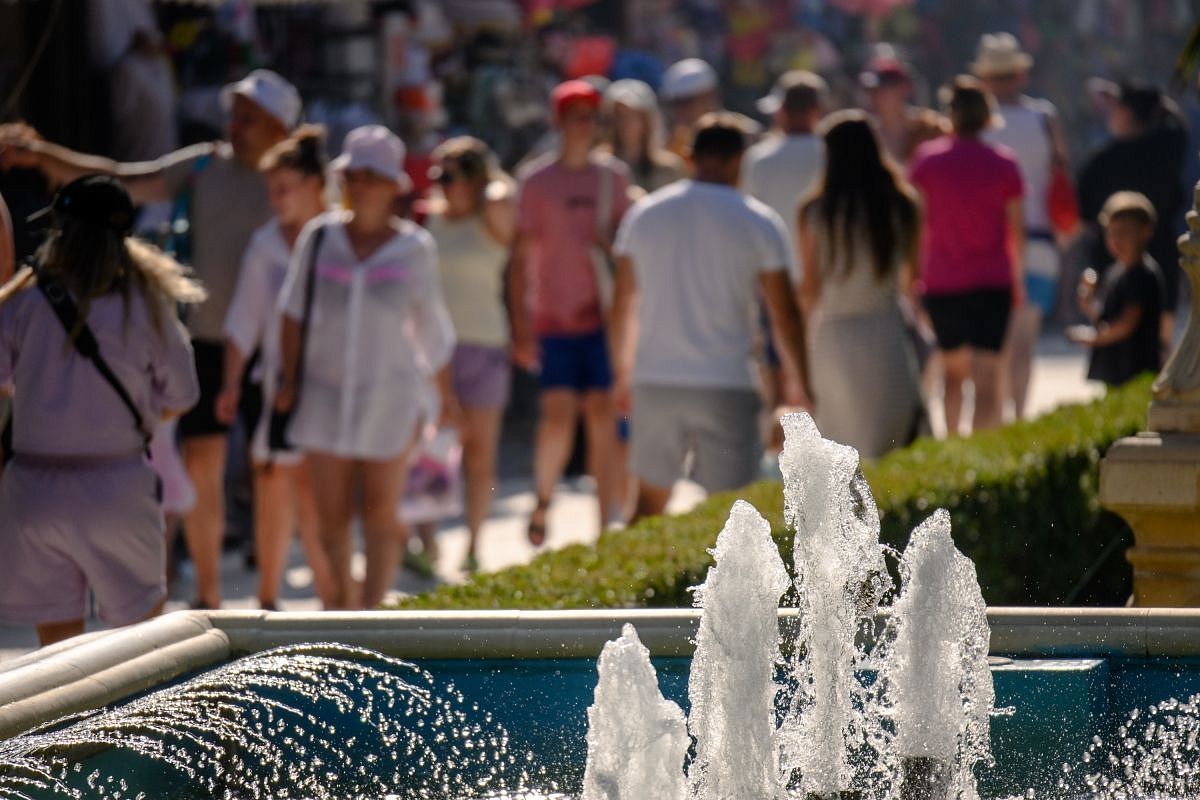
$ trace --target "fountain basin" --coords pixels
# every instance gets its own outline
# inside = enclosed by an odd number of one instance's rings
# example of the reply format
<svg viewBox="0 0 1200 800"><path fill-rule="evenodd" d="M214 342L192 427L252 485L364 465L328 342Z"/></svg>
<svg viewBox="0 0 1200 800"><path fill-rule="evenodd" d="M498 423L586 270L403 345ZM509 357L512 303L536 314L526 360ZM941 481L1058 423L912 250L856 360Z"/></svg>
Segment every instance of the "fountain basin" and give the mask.
<svg viewBox="0 0 1200 800"><path fill-rule="evenodd" d="M595 661L605 642L619 636L623 622L632 622L652 654L664 695L686 707L688 669L700 611L658 610L531 612L379 612L355 613L179 612L130 628L84 637L0 666L0 739L14 736L64 715L114 704L245 655L291 644L330 642L361 647L416 662L463 695L465 702L487 710L510 731L512 751L530 751L571 792L582 777L587 708L596 684ZM1183 699L1200 691L1200 612L1188 610L995 608L988 611L997 708L1012 707L1013 714L993 719L992 734L997 767L981 772L981 796L1003 796L1033 788L1051 790L1065 763L1078 763L1095 735L1109 740L1131 710L1174 697ZM783 627L793 614L780 611Z"/></svg>

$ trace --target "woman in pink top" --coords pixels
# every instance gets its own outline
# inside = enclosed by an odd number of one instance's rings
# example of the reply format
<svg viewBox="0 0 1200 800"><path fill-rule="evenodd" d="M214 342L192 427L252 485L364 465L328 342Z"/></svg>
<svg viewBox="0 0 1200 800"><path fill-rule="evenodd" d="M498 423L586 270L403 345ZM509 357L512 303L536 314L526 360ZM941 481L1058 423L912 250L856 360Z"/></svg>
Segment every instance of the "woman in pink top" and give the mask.
<svg viewBox="0 0 1200 800"><path fill-rule="evenodd" d="M975 385L974 430L995 427L1001 423L1000 356L1011 309L1022 304L1024 287L1022 257L1024 250L1022 183L1017 162L1007 149L986 143L979 138L993 118L994 100L976 79L961 75L941 93L953 126L953 134L927 143L916 150L910 172L911 182L921 191L925 204L920 280L921 299L933 325L944 371L944 406L948 434L958 434L964 385L968 379Z"/></svg>

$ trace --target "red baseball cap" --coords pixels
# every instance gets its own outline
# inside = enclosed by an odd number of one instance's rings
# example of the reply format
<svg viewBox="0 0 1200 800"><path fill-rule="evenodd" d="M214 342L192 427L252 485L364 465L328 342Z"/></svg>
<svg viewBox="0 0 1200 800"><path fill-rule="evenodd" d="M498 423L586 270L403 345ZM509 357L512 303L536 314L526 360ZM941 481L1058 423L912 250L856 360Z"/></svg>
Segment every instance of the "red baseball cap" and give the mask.
<svg viewBox="0 0 1200 800"><path fill-rule="evenodd" d="M567 107L575 103L583 103L594 109L598 109L602 101L602 94L593 86L584 80L570 80L557 85L551 93L551 104L556 118L560 117Z"/></svg>

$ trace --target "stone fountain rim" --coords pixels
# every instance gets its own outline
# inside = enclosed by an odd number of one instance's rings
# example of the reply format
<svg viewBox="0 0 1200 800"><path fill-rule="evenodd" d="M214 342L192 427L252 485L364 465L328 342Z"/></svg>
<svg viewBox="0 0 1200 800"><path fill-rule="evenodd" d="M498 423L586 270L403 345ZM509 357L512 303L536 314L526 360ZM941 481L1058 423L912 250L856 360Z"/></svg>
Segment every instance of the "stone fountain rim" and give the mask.
<svg viewBox="0 0 1200 800"><path fill-rule="evenodd" d="M624 622L634 623L641 639L654 656L690 656L700 609L632 609L624 610L523 611L519 610L418 612L413 611L331 612L181 611L121 629L80 637L0 666L0 739L8 738L65 715L99 708L161 683L252 652L307 642L332 642L369 648L398 658L431 659L596 658L605 642L618 636ZM1014 658L1179 657L1200 656L1200 609L995 607L988 610L992 654ZM794 610L780 609L781 620L796 616Z"/></svg>

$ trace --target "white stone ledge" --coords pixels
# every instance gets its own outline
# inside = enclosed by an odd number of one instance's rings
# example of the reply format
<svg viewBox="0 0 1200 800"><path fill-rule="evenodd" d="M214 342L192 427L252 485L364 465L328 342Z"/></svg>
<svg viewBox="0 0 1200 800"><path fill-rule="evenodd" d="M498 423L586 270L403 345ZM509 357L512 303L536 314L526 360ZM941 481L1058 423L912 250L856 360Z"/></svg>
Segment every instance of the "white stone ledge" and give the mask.
<svg viewBox="0 0 1200 800"><path fill-rule="evenodd" d="M623 623L634 623L643 642L655 656L690 655L700 613L697 609L635 609L588 611L322 612L178 612L135 626L76 640L32 654L17 665L0 672L0 740L67 714L100 707L173 678L223 662L228 658L275 647L310 642L331 642L368 648L391 656L417 659L546 658L597 657L604 643L619 635ZM989 609L992 653L1018 658L1073 657L1176 657L1200 655L1200 609L1105 609L1000 607ZM795 611L783 610L780 617L794 617Z"/></svg>

